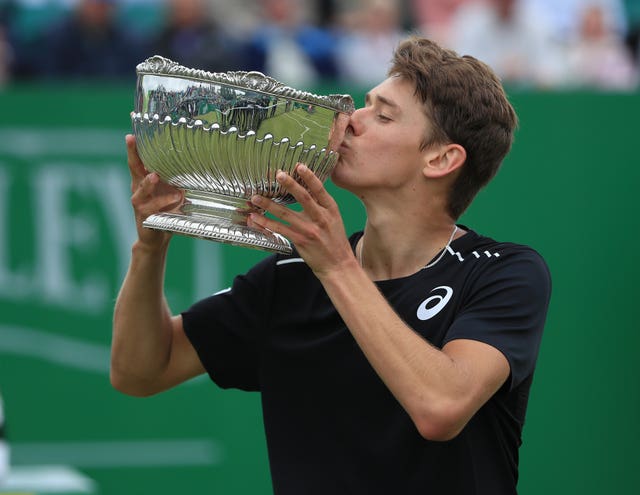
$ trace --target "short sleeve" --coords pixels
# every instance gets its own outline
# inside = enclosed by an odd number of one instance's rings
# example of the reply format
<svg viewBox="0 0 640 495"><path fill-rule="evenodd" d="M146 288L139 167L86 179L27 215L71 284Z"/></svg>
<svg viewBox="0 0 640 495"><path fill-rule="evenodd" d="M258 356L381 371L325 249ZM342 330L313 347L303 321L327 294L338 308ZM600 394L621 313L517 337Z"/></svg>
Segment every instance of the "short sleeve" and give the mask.
<svg viewBox="0 0 640 495"><path fill-rule="evenodd" d="M259 263L248 272L235 278L230 288L199 301L182 313L184 331L194 347L205 369L213 381L222 388L237 388L249 391L260 391L260 381L261 337L264 333L269 316L270 298L274 264L271 256Z"/></svg>
<svg viewBox="0 0 640 495"><path fill-rule="evenodd" d="M509 362L511 375L510 389L515 388L533 373L538 354L550 299L551 289L551 280L549 271L543 259L534 251L527 248L513 250L502 257L498 262L488 263L477 274L457 316L445 337L444 343L458 339L468 339L480 341L494 347L503 353Z"/></svg>

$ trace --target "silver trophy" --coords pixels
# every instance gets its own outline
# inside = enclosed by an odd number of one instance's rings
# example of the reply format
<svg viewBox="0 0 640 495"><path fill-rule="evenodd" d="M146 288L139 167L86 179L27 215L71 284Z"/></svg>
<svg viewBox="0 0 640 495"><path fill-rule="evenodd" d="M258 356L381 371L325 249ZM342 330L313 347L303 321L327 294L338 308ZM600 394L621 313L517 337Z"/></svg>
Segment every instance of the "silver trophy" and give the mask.
<svg viewBox="0 0 640 495"><path fill-rule="evenodd" d="M322 182L327 179L338 159L337 150L343 139L350 113L355 109L350 95L320 96L294 89L258 72L234 72L214 73L184 67L161 56L153 56L137 66L137 86L132 123L139 154L147 169L157 173L162 180L184 191L185 199L180 211L153 214L143 222L145 227L211 240L289 254L292 250L290 242L279 234L248 227L245 220L250 212L263 212L248 201L256 193L283 204L294 203L294 198L281 188L275 178L277 171L282 170L298 179L295 169L297 163L304 163Z"/></svg>

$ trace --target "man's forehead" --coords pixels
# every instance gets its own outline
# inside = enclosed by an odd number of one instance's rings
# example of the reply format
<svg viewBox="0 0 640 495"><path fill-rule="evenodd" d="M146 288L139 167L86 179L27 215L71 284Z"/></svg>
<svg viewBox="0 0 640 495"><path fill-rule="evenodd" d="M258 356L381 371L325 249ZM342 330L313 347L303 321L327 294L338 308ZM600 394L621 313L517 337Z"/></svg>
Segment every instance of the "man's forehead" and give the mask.
<svg viewBox="0 0 640 495"><path fill-rule="evenodd" d="M391 76L369 91L365 96L365 102L379 102L398 109L406 104L414 105L416 102L415 89L410 81L398 76Z"/></svg>
<svg viewBox="0 0 640 495"><path fill-rule="evenodd" d="M386 105L393 108L399 108L399 106L393 98L393 96L385 96L384 92L380 93L373 90L365 94L365 102L369 103L374 102L378 102Z"/></svg>

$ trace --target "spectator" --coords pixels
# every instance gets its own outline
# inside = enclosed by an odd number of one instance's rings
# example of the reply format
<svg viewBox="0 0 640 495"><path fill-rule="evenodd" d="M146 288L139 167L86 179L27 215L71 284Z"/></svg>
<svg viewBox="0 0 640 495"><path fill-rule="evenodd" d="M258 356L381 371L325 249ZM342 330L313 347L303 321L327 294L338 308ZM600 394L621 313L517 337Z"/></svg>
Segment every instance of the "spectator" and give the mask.
<svg viewBox="0 0 640 495"><path fill-rule="evenodd" d="M606 14L608 23L613 27L615 31L622 35L627 31L627 17L622 0L521 0L523 9L547 26L553 38L564 43L578 35L581 13L584 5L597 3ZM636 2L638 0L630 0Z"/></svg>
<svg viewBox="0 0 640 495"><path fill-rule="evenodd" d="M420 31L427 37L445 45L449 45L451 41L451 23L459 7L470 2L472 0L409 0L412 13L415 19L415 23Z"/></svg>
<svg viewBox="0 0 640 495"><path fill-rule="evenodd" d="M170 0L167 23L155 43L154 49L155 53L165 56L188 67L219 72L231 70L245 69L242 46L232 38L229 34L224 32L219 24L215 22L212 13L204 0Z"/></svg>
<svg viewBox="0 0 640 495"><path fill-rule="evenodd" d="M635 88L638 82L633 59L631 53L627 48L622 37L615 30L614 26L608 23L606 13L600 5L594 3L585 5L581 14L578 35L574 41L570 43L568 53L568 75L570 86L583 86L601 89L629 90Z"/></svg>
<svg viewBox="0 0 640 495"><path fill-rule="evenodd" d="M633 56L636 65L640 65L640 2L636 0L625 0L625 5L629 28L625 38L626 43Z"/></svg>
<svg viewBox="0 0 640 495"><path fill-rule="evenodd" d="M358 7L344 16L344 32L338 45L337 56L340 74L346 83L369 87L374 85L385 78L390 60L397 45L404 36L401 28L400 15L396 0L361 0Z"/></svg>
<svg viewBox="0 0 640 495"><path fill-rule="evenodd" d="M115 19L115 0L80 0L71 15L55 25L44 37L44 44L47 48L46 56L42 56L41 66L47 76L59 78L94 78L111 79L135 76L135 66L144 55L142 43L128 32L121 29Z"/></svg>
<svg viewBox="0 0 640 495"><path fill-rule="evenodd" d="M0 88L9 81L10 73L10 69L13 57L13 51L8 39L7 32L2 23L0 23Z"/></svg>
<svg viewBox="0 0 640 495"><path fill-rule="evenodd" d="M5 60L5 71L6 77L17 78L29 78L40 74L41 70L39 56L42 51L42 33L54 22L59 18L55 15L63 9L47 8L43 5L27 5L24 1L16 0L10 0L4 1L0 0L0 24L4 33L0 38L3 38L4 51L9 44L11 54L9 63ZM6 50L3 57L7 57Z"/></svg>
<svg viewBox="0 0 640 495"><path fill-rule="evenodd" d="M627 46L633 58L637 70L639 70L640 64L640 24L639 24L632 27L625 40Z"/></svg>
<svg viewBox="0 0 640 495"><path fill-rule="evenodd" d="M234 33L238 33L240 36L251 37L263 21L264 15L264 9L261 1L249 0L207 0L210 12L220 19L224 19L225 27L232 29ZM337 0L307 0L295 2L296 16L301 20L315 26L319 26L328 28L332 27ZM353 0L342 0L347 3Z"/></svg>
<svg viewBox="0 0 640 495"><path fill-rule="evenodd" d="M11 67L14 55L14 51L11 43L9 31L7 27L9 22L11 6L0 1L0 88L8 81Z"/></svg>
<svg viewBox="0 0 640 495"><path fill-rule="evenodd" d="M549 32L541 21L525 12L519 0L490 0L485 2L476 2L460 7L452 22L453 27L451 45L459 53L471 55L484 61L492 67L506 84L523 86L546 87L557 85L563 71L560 47L554 45Z"/></svg>
<svg viewBox="0 0 640 495"><path fill-rule="evenodd" d="M338 74L334 51L335 37L328 31L312 25L300 17L299 0L261 0L263 18L249 44L249 64L253 69L261 71L289 85L303 87L314 83L319 79L334 79Z"/></svg>
<svg viewBox="0 0 640 495"><path fill-rule="evenodd" d="M152 40L156 38L160 30L164 27L166 19L166 9L167 0L117 0L117 22L125 29L134 30L137 36Z"/></svg>
<svg viewBox="0 0 640 495"><path fill-rule="evenodd" d="M339 9L338 4L338 0L315 0L313 3L314 19L315 19L314 23L319 26L330 29L335 25L336 21L337 13Z"/></svg>

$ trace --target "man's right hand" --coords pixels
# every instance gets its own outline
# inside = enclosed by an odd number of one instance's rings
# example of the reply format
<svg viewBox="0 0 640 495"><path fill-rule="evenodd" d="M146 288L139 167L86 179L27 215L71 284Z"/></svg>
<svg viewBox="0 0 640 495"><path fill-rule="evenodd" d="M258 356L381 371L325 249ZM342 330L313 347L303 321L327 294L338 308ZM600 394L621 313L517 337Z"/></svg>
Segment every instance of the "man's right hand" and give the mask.
<svg viewBox="0 0 640 495"><path fill-rule="evenodd" d="M172 387L205 371L195 350L184 332L181 315L172 316L163 291L166 251L172 234L143 227L142 223L150 214L177 209L183 201L183 193L178 189L162 182L157 174L147 172L137 152L134 135L126 135L126 142L131 179L132 201L139 238L134 245L128 271L117 298L114 310L111 361L111 381L114 387L126 394L137 396L147 396Z"/></svg>
<svg viewBox="0 0 640 495"><path fill-rule="evenodd" d="M131 201L134 211L137 231L139 240L137 244L154 249L160 248L167 245L171 237L170 233L146 228L142 226L143 221L152 214L167 211L178 210L184 199L183 192L179 189L161 181L160 177L155 173L150 173L145 167L137 152L135 136L129 134L125 137L126 142L128 163L131 176L131 190L132 194Z"/></svg>

